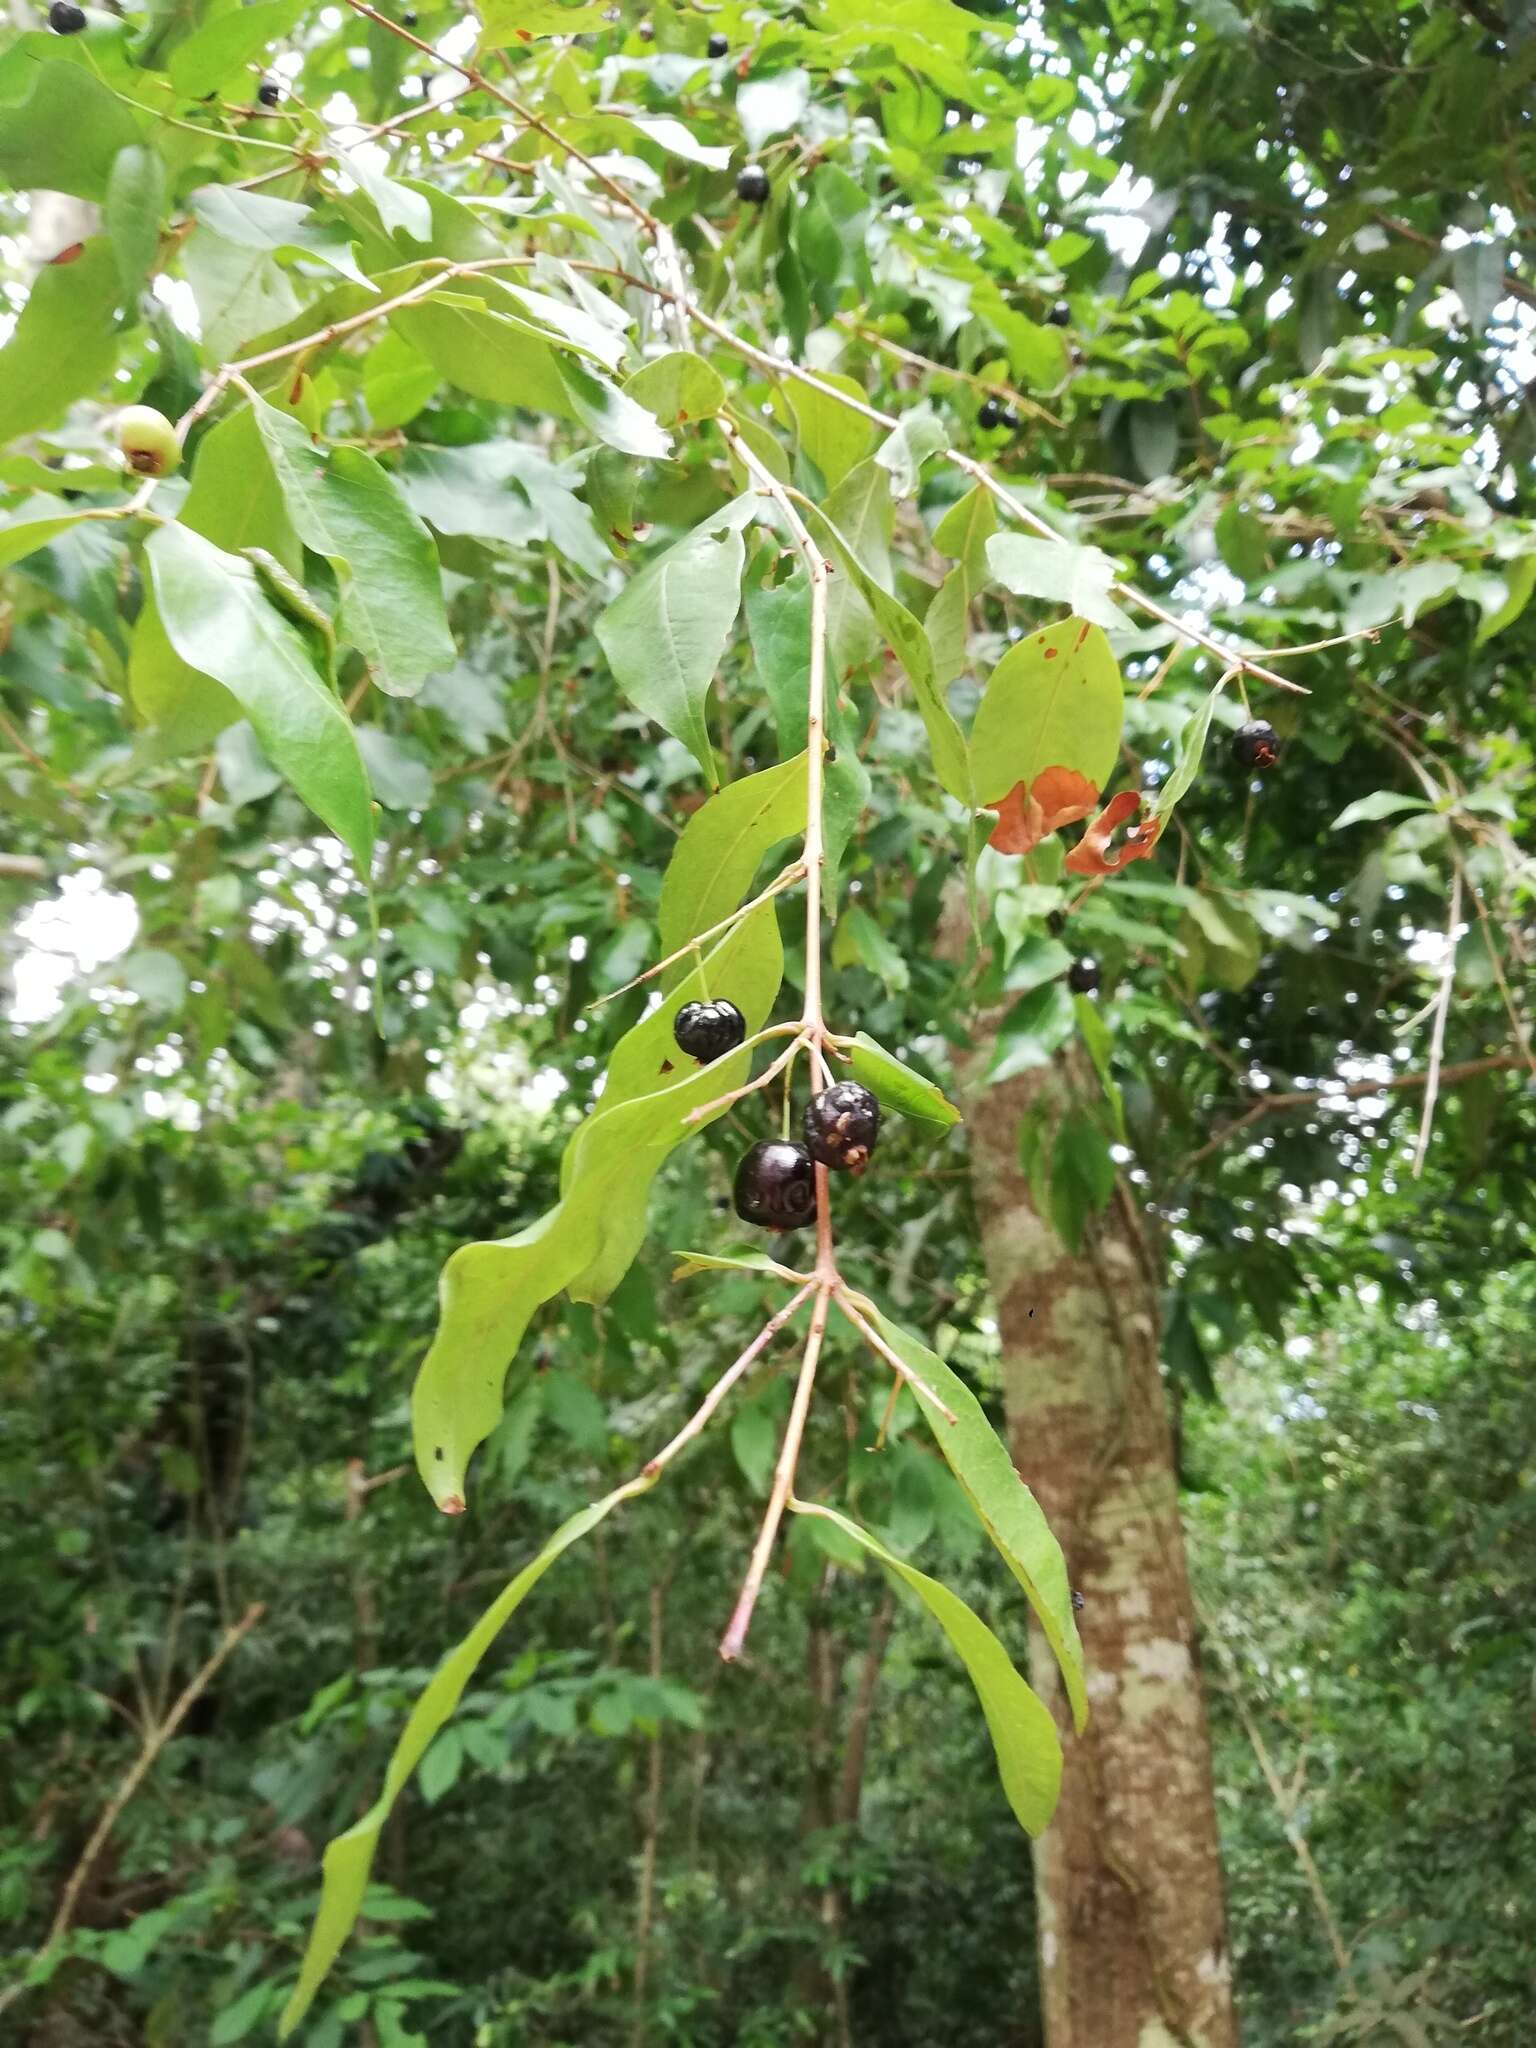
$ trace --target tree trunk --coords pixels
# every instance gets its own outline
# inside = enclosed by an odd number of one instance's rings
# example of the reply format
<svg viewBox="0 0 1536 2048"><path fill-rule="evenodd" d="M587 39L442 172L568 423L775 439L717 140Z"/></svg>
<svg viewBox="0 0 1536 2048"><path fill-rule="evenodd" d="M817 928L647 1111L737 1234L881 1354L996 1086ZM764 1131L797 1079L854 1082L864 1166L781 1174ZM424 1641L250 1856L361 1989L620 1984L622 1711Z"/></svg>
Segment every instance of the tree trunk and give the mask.
<svg viewBox="0 0 1536 2048"><path fill-rule="evenodd" d="M1009 1435L1016 1464L1049 1515L1084 1603L1080 1616L1092 1717L1085 1736L1074 1740L1049 1651L1034 1641L1031 1668L1064 1733L1066 1765L1060 1810L1035 1850L1043 2013L1048 2048L1233 2048L1236 2043L1207 1726L1180 1520L1172 1443L1159 1367L1158 1277L1133 1197L1123 1183L1077 1257L1037 1213L1018 1162L1016 1134L1025 1111L1065 1089L1060 1066L979 1091L984 1054L970 1064L972 1178L989 1278L999 1314Z"/></svg>

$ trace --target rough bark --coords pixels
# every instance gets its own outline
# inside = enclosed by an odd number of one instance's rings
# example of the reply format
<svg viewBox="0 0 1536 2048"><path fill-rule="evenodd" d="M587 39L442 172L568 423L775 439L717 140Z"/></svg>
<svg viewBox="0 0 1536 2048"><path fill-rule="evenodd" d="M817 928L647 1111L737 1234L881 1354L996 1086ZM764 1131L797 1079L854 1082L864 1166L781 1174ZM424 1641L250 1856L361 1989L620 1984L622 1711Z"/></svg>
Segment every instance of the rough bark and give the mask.
<svg viewBox="0 0 1536 2048"><path fill-rule="evenodd" d="M1000 1321L1010 1439L1018 1468L1040 1498L1063 1545L1073 1585L1079 1590L1092 1715L1087 1735L1074 1741L1048 1650L1035 1643L1031 1667L1064 1732L1066 1761L1062 1805L1035 1852L1043 2012L1048 2048L1234 2048L1235 2036L1208 1734L1180 1519L1171 1436L1159 1367L1158 1279L1133 1199L1124 1186L1075 1257L1036 1212L1018 1163L1016 1135L1023 1114L1066 1080L1050 1068L971 1096L972 1175L986 1261Z"/></svg>

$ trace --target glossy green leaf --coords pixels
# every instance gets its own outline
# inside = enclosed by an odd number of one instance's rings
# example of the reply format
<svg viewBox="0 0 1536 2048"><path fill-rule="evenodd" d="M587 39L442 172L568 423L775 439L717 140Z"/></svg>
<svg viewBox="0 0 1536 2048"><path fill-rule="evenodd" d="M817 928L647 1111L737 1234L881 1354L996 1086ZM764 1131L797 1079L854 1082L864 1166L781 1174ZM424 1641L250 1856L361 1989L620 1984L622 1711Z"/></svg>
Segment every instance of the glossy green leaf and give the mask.
<svg viewBox="0 0 1536 2048"><path fill-rule="evenodd" d="M146 145L134 143L119 151L109 174L103 212L104 225L114 253L123 295L127 300L140 290L158 253L161 216L165 208L167 188L164 165L158 154Z"/></svg>
<svg viewBox="0 0 1536 2048"><path fill-rule="evenodd" d="M942 787L968 805L972 805L972 778L964 739L936 679L931 646L922 625L898 599L885 590L858 551L855 542L838 529L830 516L807 504L802 510L808 529L833 560L845 570L857 596L868 609L909 677L929 741L935 772ZM852 473L851 483L867 470L883 480L886 473L871 462ZM839 586L834 578L834 600ZM837 497L828 504L828 514Z"/></svg>
<svg viewBox="0 0 1536 2048"><path fill-rule="evenodd" d="M622 390L666 427L716 416L724 407L726 394L723 381L714 366L697 354L679 349L647 363L626 380Z"/></svg>
<svg viewBox="0 0 1536 2048"><path fill-rule="evenodd" d="M224 685L240 704L270 759L314 812L347 846L362 879L369 877L375 831L368 788L352 727L335 695L316 671L299 631L267 600L253 566L176 523L158 529L147 544L146 555L159 617L169 641L183 662Z"/></svg>
<svg viewBox="0 0 1536 2048"><path fill-rule="evenodd" d="M40 494L26 500L0 517L0 567L8 566L47 544L59 534L78 524L85 510L56 497Z"/></svg>
<svg viewBox="0 0 1536 2048"><path fill-rule="evenodd" d="M969 753L977 797L982 804L994 803L1022 781L1030 783L1046 768L1058 766L1075 771L1102 789L1115 765L1120 736L1123 702L1119 669L1101 628L1070 618L1026 638L1005 654L989 676L971 735Z"/></svg>
<svg viewBox="0 0 1536 2048"><path fill-rule="evenodd" d="M831 954L833 964L839 966L862 965L893 993L903 993L910 985L910 968L906 955L894 945L873 915L856 902L845 911L834 936Z"/></svg>
<svg viewBox="0 0 1536 2048"><path fill-rule="evenodd" d="M620 687L639 709L688 747L713 785L719 783L704 713L708 692L729 641L739 608L744 549L740 528L755 514L752 500L743 497L710 518L635 575L597 621L596 634Z"/></svg>
<svg viewBox="0 0 1536 2048"><path fill-rule="evenodd" d="M1111 587L1118 575L1117 564L1098 548L1007 532L994 534L986 543L986 558L993 577L1013 593L1063 603L1070 612L1103 628L1129 629L1132 622L1110 597Z"/></svg>
<svg viewBox="0 0 1536 2048"><path fill-rule="evenodd" d="M451 667L457 655L447 621L437 552L429 533L407 504L393 478L372 457L351 448L317 449L301 422L258 399L252 405L257 427L295 528L307 547L331 560L341 592L338 632L362 653L378 686L390 696L414 695L428 675Z"/></svg>
<svg viewBox="0 0 1536 2048"><path fill-rule="evenodd" d="M204 22L172 51L166 67L177 93L198 100L246 72L271 44L287 33L305 10L305 0L257 0L257 4L247 5Z"/></svg>
<svg viewBox="0 0 1536 2048"><path fill-rule="evenodd" d="M619 1505L648 1490L656 1481L643 1473L567 1519L526 1567L516 1574L467 1635L448 1653L414 1706L392 1754L379 1797L364 1816L328 1845L323 1858L322 1894L296 1984L279 2024L279 2038L286 2039L301 2022L358 1917L382 1830L396 1800L433 1741L455 1711L465 1689L496 1637L548 1568Z"/></svg>
<svg viewBox="0 0 1536 2048"><path fill-rule="evenodd" d="M1034 1836L1048 1825L1059 1798L1062 1764L1060 1741L1049 1711L1021 1677L1000 1641L968 1604L942 1584L901 1559L864 1528L829 1507L791 1499L790 1506L795 1514L819 1518L871 1555L898 1581L915 1593L937 1621L964 1664L982 1706L1005 1794L1022 1829Z"/></svg>
<svg viewBox="0 0 1536 2048"><path fill-rule="evenodd" d="M957 1419L951 1424L930 1399L914 1394L940 1450L993 1543L1023 1589L1058 1663L1078 1731L1086 1725L1088 1710L1082 1648L1073 1611L1067 1570L1061 1548L1031 1490L1021 1479L1008 1452L969 1386L920 1340L861 1297L858 1305L888 1344Z"/></svg>
<svg viewBox="0 0 1536 2048"><path fill-rule="evenodd" d="M873 1092L884 1109L896 1111L936 1135L961 1121L961 1113L932 1082L912 1070L861 1030L856 1034L850 1051L849 1074Z"/></svg>
<svg viewBox="0 0 1536 2048"><path fill-rule="evenodd" d="M464 1246L447 1262L440 1284L440 1326L412 1393L412 1420L418 1470L439 1507L462 1507L468 1459L500 1419L505 1377L533 1310L565 1288L581 1299L599 1299L616 1285L640 1246L650 1182L672 1148L713 1118L689 1126L686 1115L744 1081L752 1055L739 1050L705 1068L694 1068L679 1056L671 1031L678 1006L707 992L736 1002L753 1032L767 1017L780 986L782 955L773 905L766 905L719 940L689 977L627 1034L615 1050L598 1108L573 1135L562 1162L561 1199L556 1207L510 1239Z"/></svg>
<svg viewBox="0 0 1536 2048"><path fill-rule="evenodd" d="M898 498L910 497L917 491L923 462L947 446L948 437L943 423L929 405L919 405L903 414L898 425L875 453L874 460L891 474L893 491Z"/></svg>
<svg viewBox="0 0 1536 2048"><path fill-rule="evenodd" d="M699 933L708 930L739 905L768 850L790 837L803 835L806 822L806 761L803 753L779 765L748 776L719 790L691 817L676 846L662 882L659 917L659 946L663 958L677 951ZM689 961L679 961L662 979L663 988L673 986L690 972Z"/></svg>
<svg viewBox="0 0 1536 2048"><path fill-rule="evenodd" d="M79 64L61 59L38 64L30 95L17 106L0 106L0 181L19 191L40 188L95 201L103 199L118 152L141 141L140 129L128 108L103 82Z"/></svg>
<svg viewBox="0 0 1536 2048"><path fill-rule="evenodd" d="M292 250L308 255L373 292L378 289L362 270L353 251L354 232L344 221L317 222L313 208L266 194L217 185L204 185L189 194L189 203L197 221L230 244L259 251Z"/></svg>
<svg viewBox="0 0 1536 2048"><path fill-rule="evenodd" d="M577 0L509 0L485 0L481 41L482 49L516 48L541 37L582 33L605 25L607 18L604 6Z"/></svg>
<svg viewBox="0 0 1536 2048"><path fill-rule="evenodd" d="M38 274L9 338L0 349L0 444L57 423L71 402L100 390L118 358L113 319L121 287L115 256L110 241L100 236L87 242L82 253L72 261L47 263ZM78 68L69 66L69 77L80 78Z"/></svg>

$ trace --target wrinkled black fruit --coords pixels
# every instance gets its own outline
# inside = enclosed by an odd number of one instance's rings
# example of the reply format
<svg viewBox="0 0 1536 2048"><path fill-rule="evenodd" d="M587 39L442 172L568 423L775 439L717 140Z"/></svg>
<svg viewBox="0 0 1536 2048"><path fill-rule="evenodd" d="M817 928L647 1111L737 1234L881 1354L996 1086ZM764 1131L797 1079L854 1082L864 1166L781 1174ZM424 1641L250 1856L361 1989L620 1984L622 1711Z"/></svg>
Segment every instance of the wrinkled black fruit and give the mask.
<svg viewBox="0 0 1536 2048"><path fill-rule="evenodd" d="M708 39L707 51L710 58L717 59L727 55L729 48L729 39L724 33L714 32Z"/></svg>
<svg viewBox="0 0 1536 2048"><path fill-rule="evenodd" d="M742 169L737 178L736 189L738 199L753 204L762 204L769 195L769 182L767 174L759 165L748 165Z"/></svg>
<svg viewBox="0 0 1536 2048"><path fill-rule="evenodd" d="M674 1038L681 1051L702 1063L709 1063L734 1049L742 1043L746 1034L744 1016L733 1003L722 999L713 1001L693 1001L680 1007L674 1021Z"/></svg>
<svg viewBox="0 0 1536 2048"><path fill-rule="evenodd" d="M83 10L69 0L54 0L48 11L48 25L56 34L71 35L83 31L87 25L87 18Z"/></svg>
<svg viewBox="0 0 1536 2048"><path fill-rule="evenodd" d="M774 1231L800 1227L812 1220L815 1210L815 1179L811 1156L804 1147L781 1139L755 1143L739 1162L733 1189L735 1211L743 1220Z"/></svg>
<svg viewBox="0 0 1536 2048"><path fill-rule="evenodd" d="M1100 971L1097 963L1093 958L1085 956L1074 961L1068 971L1067 977L1069 988L1075 993L1089 995L1096 992L1100 984Z"/></svg>
<svg viewBox="0 0 1536 2048"><path fill-rule="evenodd" d="M258 87L257 98L261 105L270 108L275 108L280 104L282 96L281 88L275 80L264 79Z"/></svg>
<svg viewBox="0 0 1536 2048"><path fill-rule="evenodd" d="M871 1091L854 1081L833 1084L810 1100L803 1119L804 1140L812 1158L833 1169L862 1173L877 1143L881 1120L880 1106Z"/></svg>
<svg viewBox="0 0 1536 2048"><path fill-rule="evenodd" d="M1059 300L1053 305L1047 316L1049 324L1064 328L1071 323L1071 310L1069 304L1064 300Z"/></svg>
<svg viewBox="0 0 1536 2048"><path fill-rule="evenodd" d="M1255 720L1243 724L1233 736L1232 751L1234 762L1244 770L1263 770L1273 766L1278 759L1280 751L1280 742L1275 730L1267 721Z"/></svg>
<svg viewBox="0 0 1536 2048"><path fill-rule="evenodd" d="M1002 422L1004 409L1000 401L993 397L989 397L984 400L979 408L977 418L979 427L983 430L989 431L999 426Z"/></svg>

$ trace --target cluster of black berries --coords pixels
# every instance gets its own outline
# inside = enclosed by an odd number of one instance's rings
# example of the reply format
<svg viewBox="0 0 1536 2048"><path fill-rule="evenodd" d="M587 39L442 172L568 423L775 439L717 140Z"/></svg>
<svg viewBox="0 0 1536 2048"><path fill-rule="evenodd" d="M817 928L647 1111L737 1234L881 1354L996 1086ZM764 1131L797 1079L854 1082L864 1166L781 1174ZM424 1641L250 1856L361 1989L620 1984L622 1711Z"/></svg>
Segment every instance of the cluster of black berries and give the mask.
<svg viewBox="0 0 1536 2048"><path fill-rule="evenodd" d="M988 396L978 409L977 421L980 428L987 431L1001 427L1010 432L1017 431L1021 423L1019 416L1014 410L994 397Z"/></svg>
<svg viewBox="0 0 1536 2048"><path fill-rule="evenodd" d="M866 1167L878 1141L882 1113L874 1093L855 1081L832 1083L810 1099L802 1122L803 1142L764 1140L753 1145L738 1164L733 1191L735 1211L744 1220L771 1230L795 1229L812 1221L816 1210L815 1164L859 1175ZM680 1051L702 1062L714 1061L739 1046L745 1038L745 1021L736 1006L725 1000L684 1003L674 1019L674 1036Z"/></svg>

